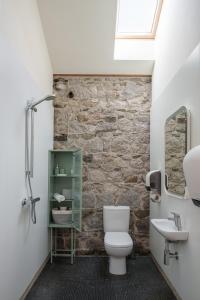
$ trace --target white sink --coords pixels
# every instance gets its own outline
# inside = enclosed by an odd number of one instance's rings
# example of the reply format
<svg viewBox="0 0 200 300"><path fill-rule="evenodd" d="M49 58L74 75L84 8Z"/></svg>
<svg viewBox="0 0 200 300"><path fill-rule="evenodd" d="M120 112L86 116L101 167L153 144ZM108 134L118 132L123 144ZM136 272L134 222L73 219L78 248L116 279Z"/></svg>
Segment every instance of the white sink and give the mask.
<svg viewBox="0 0 200 300"><path fill-rule="evenodd" d="M170 241L184 241L188 239L189 232L181 230L182 231L178 231L173 220L163 219L151 219L151 222L154 228L166 239Z"/></svg>

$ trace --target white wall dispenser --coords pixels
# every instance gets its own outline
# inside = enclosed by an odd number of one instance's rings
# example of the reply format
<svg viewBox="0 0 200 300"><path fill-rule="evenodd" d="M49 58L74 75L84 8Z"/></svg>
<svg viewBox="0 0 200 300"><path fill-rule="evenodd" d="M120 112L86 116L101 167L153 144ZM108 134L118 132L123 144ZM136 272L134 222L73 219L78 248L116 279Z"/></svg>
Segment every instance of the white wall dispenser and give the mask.
<svg viewBox="0 0 200 300"><path fill-rule="evenodd" d="M147 190L151 192L150 195L150 199L154 202L160 202L161 188L161 174L160 170L154 170L149 172L148 172L146 176L145 186Z"/></svg>
<svg viewBox="0 0 200 300"><path fill-rule="evenodd" d="M193 202L196 206L200 207L200 145L191 149L186 155L183 161L183 167L187 188L190 196Z"/></svg>

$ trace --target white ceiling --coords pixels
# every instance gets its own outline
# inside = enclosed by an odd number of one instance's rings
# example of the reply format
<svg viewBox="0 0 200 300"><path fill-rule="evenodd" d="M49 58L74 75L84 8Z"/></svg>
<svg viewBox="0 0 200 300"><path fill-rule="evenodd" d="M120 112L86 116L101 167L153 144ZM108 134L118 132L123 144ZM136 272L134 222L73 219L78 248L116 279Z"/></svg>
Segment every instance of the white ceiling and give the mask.
<svg viewBox="0 0 200 300"><path fill-rule="evenodd" d="M123 46L120 42L120 55L117 55L118 60L114 60L115 32L116 24L117 0L42 0L38 0L38 4L47 44L53 67L54 73L81 74L151 74L154 62L153 43L149 43L146 52L144 51L138 51L138 47L133 46L128 48L124 45L125 55L121 54L121 50L123 50ZM143 50L145 49L144 43L142 43Z"/></svg>

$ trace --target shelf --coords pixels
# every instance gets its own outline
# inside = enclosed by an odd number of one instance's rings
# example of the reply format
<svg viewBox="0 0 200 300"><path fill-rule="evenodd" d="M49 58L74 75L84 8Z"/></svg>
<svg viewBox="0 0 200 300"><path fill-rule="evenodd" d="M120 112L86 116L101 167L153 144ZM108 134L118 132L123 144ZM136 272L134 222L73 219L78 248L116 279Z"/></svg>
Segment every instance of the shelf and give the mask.
<svg viewBox="0 0 200 300"><path fill-rule="evenodd" d="M58 149L54 150L56 149L52 150L49 150L49 152L54 153L66 153L66 152L74 154L72 153L74 152L78 152L82 149L78 148L73 148L69 149Z"/></svg>
<svg viewBox="0 0 200 300"><path fill-rule="evenodd" d="M70 223L64 224L61 225L61 224L50 223L48 227L51 228L73 228L74 226L72 225L74 225L71 221Z"/></svg>
<svg viewBox="0 0 200 300"><path fill-rule="evenodd" d="M77 178L81 176L76 174L75 174L73 175L50 175L50 177L55 178Z"/></svg>
<svg viewBox="0 0 200 300"><path fill-rule="evenodd" d="M75 254L75 249L76 231L81 231L82 205L82 153L81 149L61 149L59 150L53 150L49 151L49 160L48 183L48 199L49 221L48 226L50 233L50 242L51 264L54 256L67 256L71 257L71 262L72 264ZM60 230L67 230L70 237L71 244L69 244L71 248L68 254L60 252L57 248L57 235ZM54 223L52 216L52 209L54 208L63 207L68 207L72 212L71 218L63 219L67 222L64 224L58 224ZM67 190L65 196L70 198L60 202L54 198L54 194L57 193L62 194L65 189ZM61 173L56 174L55 170L58 165ZM57 249L57 253L55 252Z"/></svg>
<svg viewBox="0 0 200 300"><path fill-rule="evenodd" d="M69 253L74 252L75 254L75 250L67 249L57 249L57 248L51 252L53 253L51 254L55 254L57 252L71 252Z"/></svg>
<svg viewBox="0 0 200 300"><path fill-rule="evenodd" d="M63 202L70 202L75 200L73 199L66 199L60 202L59 202L55 199L50 199L51 202L58 202L58 204L61 204Z"/></svg>
<svg viewBox="0 0 200 300"><path fill-rule="evenodd" d="M67 251L71 253L70 254L64 253L63 254L59 253L52 253L52 256L55 257L71 257L73 255L74 256L75 255L75 251L74 250L70 251L71 250L65 250L67 253Z"/></svg>

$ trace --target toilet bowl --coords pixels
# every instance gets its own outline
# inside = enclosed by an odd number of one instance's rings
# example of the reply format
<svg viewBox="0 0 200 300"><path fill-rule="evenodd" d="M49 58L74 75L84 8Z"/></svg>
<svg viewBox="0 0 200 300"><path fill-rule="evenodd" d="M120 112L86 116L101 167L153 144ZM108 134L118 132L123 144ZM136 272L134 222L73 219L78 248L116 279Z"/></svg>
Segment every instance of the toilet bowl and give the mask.
<svg viewBox="0 0 200 300"><path fill-rule="evenodd" d="M107 232L105 235L104 241L105 249L108 255L110 256L109 261L109 271L111 274L120 275L126 274L126 256L130 254L132 250L133 246L133 242L129 234L125 232Z"/></svg>
<svg viewBox="0 0 200 300"><path fill-rule="evenodd" d="M109 271L111 274L120 275L126 274L126 256L130 254L132 250L133 246L133 242L128 232L129 227L130 209L128 206L104 206L103 211L103 221L105 234L104 241L105 250L109 256Z"/></svg>

